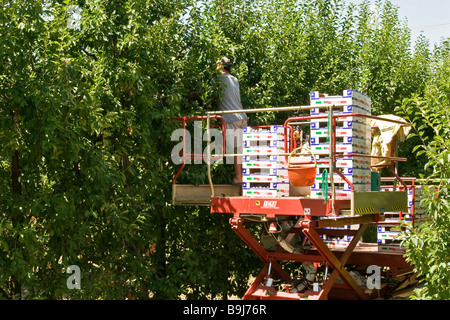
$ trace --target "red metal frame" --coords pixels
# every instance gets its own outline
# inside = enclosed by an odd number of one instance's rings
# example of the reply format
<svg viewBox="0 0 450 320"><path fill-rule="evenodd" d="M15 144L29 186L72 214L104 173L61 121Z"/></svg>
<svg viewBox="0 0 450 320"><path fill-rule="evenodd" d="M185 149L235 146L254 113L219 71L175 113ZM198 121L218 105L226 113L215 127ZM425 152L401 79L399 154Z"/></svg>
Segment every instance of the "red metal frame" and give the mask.
<svg viewBox="0 0 450 320"><path fill-rule="evenodd" d="M337 173L345 182L349 184L352 192L354 191L353 185L336 167L336 158L341 157L355 157L378 158L383 158L391 160L390 165L383 165L389 167L391 172L405 188L407 187L404 181L398 175L395 171L394 165L394 161L405 161L408 159L397 157L393 157L393 148L391 148L391 157L381 157L369 155L361 154L354 154L352 153L348 154L338 155L333 151L332 158L333 172ZM332 121L331 125L332 139L331 143L333 146L333 150L335 150L336 142L336 129L337 119L351 117L359 117L371 119L380 119L384 121L396 123L400 124L404 124L404 122L388 119L386 119L370 115L358 113L351 113L353 114L348 114L332 115ZM286 120L284 125L285 127L285 135L286 133L286 127L290 122L297 121L317 119L325 119L329 117L324 115L325 116L305 116L293 117ZM285 142L285 150L288 150L286 140ZM321 163L329 163L329 159L328 161L321 161ZM301 164L313 163L312 161L303 163ZM286 161L288 160L286 156Z"/></svg>
<svg viewBox="0 0 450 320"><path fill-rule="evenodd" d="M355 252L354 250L368 224L377 224L384 220L384 215L374 214L349 218L338 218L339 208L350 208L350 200L335 200L324 203L323 199L309 199L297 197L269 198L225 197L211 197L211 212L233 214L230 223L235 232L257 255L264 262L264 266L253 283L244 295L243 299L301 299L307 297L311 299L327 299L331 291L336 285L336 281L339 276L344 282L343 286L350 290L357 299L367 299L368 295L358 286L353 278L345 268L346 264L360 264L367 265L388 266L395 275L398 268L412 268L404 259L402 252ZM245 215L259 215L266 219L276 219L281 216L299 219L297 223L291 230L286 239L290 239L296 233L303 233L314 247L312 251L299 253L275 252L269 252L244 228ZM318 292L308 291L301 293L279 292L271 286L266 286L262 281L273 276L269 272L273 271L280 279L287 282L291 281L288 273L281 268L279 261L313 262L319 264L326 264L333 269L329 278L324 280L322 289ZM319 234L334 233L353 236L352 240L345 251L333 251L325 243ZM324 230L325 220L314 220L318 217L337 217L333 226L343 226L349 224L359 224L359 230ZM355 113L343 115L333 115L331 127L332 133L332 145L336 146L336 125L337 119L352 116L358 116L377 119L377 117ZM370 155L352 154L338 155L333 152L332 163L334 172L338 173L350 186L353 192L353 185L336 167L336 158L341 157L374 157ZM289 122L324 118L328 116L300 116L287 119L284 126L286 136ZM390 167L396 179L406 188L406 183L396 173L393 166L393 161L403 161L407 159L396 157L381 157L392 160ZM285 149L288 154L288 145L285 139ZM330 163L329 159L319 163Z"/></svg>
<svg viewBox="0 0 450 320"><path fill-rule="evenodd" d="M187 122L192 122L196 120L205 120L209 116L192 116L188 117L184 116L182 117L178 117L171 119L181 123L183 131L183 157L182 155L183 162L180 167L175 174L171 184L175 185L177 179L186 166L185 160L188 159L192 160L199 158L203 160L203 154L200 155L192 153L184 153L186 149L185 141L186 141L185 131ZM208 118L213 119L220 119L222 122L221 126L222 132L222 154L225 155L226 145L226 121L222 116L218 115L212 115ZM290 140L291 148L296 148L295 141L293 138L293 131L291 127ZM269 125L261 125L252 127L259 128L266 128L271 126ZM287 134L285 130L284 136L286 141Z"/></svg>
<svg viewBox="0 0 450 320"><path fill-rule="evenodd" d="M278 215L289 216L311 216L315 217L336 216L340 209L346 209L350 207L350 200L335 200L335 213L330 208L331 204L329 201L325 204L323 199L311 199L298 197L270 198L231 197L211 197L211 213L228 213L232 214L236 217L245 214L263 215L269 218L274 218Z"/></svg>
<svg viewBox="0 0 450 320"><path fill-rule="evenodd" d="M357 243L360 239L367 226L366 224L362 224L353 238L351 242L340 259L337 258L323 241L313 226L311 221L304 221L304 233L319 252L333 269L329 279L325 281L325 283L319 295L319 299L327 299L329 293L339 276L356 294L359 299L368 299L367 295L365 294L345 268L345 266Z"/></svg>
<svg viewBox="0 0 450 320"><path fill-rule="evenodd" d="M338 286L350 290L357 299L369 299L368 295L358 286L344 266L353 264L366 265L388 266L394 275L401 268L411 268L400 253L358 252L353 251L368 224L376 223L383 219L383 215L377 214L367 216L337 219L332 221L320 221L308 219L299 219L286 238L289 242L292 235L302 232L315 247L311 250L305 250L301 253L288 253L279 251L269 252L262 246L244 226L245 219L238 217L231 218L229 222L235 232L256 254L265 264L256 278L242 298L243 300L256 299L268 299L272 300L283 299L290 299L297 300L305 298L322 300L327 299L331 291L336 285L336 281L339 276L346 284ZM329 278L322 281L323 287L317 292L309 290L302 293L295 293L279 291L263 282L272 276L271 271L283 281L287 283L293 282L289 275L280 265L279 261L313 262L317 264L326 264L333 270ZM361 227L357 230L349 230L345 233L353 236L353 240L345 250L332 250L320 239L320 234L326 232L325 227L331 224L336 226L359 222ZM269 274L269 265L271 270Z"/></svg>
<svg viewBox="0 0 450 320"><path fill-rule="evenodd" d="M368 297L359 287L345 268L348 264L388 266L394 275L399 268L411 268L405 260L402 252L383 252L355 251L356 246L368 224L377 224L383 221L385 215L379 214L373 214L351 217L338 217L339 210L350 208L350 200L340 200L334 199L325 203L323 199L310 199L298 197L268 198L228 197L211 197L211 212L234 215L229 221L233 230L254 252L263 261L264 265L253 283L244 295L242 299L301 299L307 297L311 299L327 299L332 289L336 287L336 281L339 276L344 282L342 286L351 291L356 298L367 299ZM282 218L293 219L297 221L290 231L285 241L289 242L295 234L302 233L314 247L308 250L302 248L301 253L291 253L280 250L273 252L266 250L262 245L244 226L246 220L253 221L246 216L260 216L262 221L275 220ZM272 276L272 272L283 281L288 282L292 281L289 274L281 267L280 261L313 262L317 264L325 264L333 270L328 279L324 279L321 290L317 292L309 290L303 293L279 292L272 286L266 286L263 282ZM320 234L336 234L353 236L352 240L345 250L330 249L321 238ZM342 177L350 186L353 192L353 185L336 167L336 158L341 157L375 157L370 155L352 154L339 155L333 152L332 159L321 161L317 163L332 163L334 171ZM353 117L378 118L373 116L356 113L341 115L332 115L331 131L334 150L336 145L336 124L338 118ZM325 118L329 116L300 116L287 119L284 125L284 134L286 138L289 122ZM392 156L390 157L383 157L391 160L390 169L396 179L406 188L406 183L396 174L392 161L405 161L406 159ZM358 230L337 230L325 229L330 225L339 227L351 224L360 226ZM183 154L183 163L176 173L172 182L174 184L185 166L186 157L194 157L199 156L194 154ZM188 121L206 119L206 116L176 118L182 123L184 130ZM222 129L225 133L225 122L221 116L210 116L214 119L222 119ZM296 147L291 129L290 150ZM225 155L225 134L223 134L223 153ZM285 139L285 151L289 154L287 140ZM317 220L321 217L335 217L332 219L325 219ZM397 121L387 119L383 120L393 122Z"/></svg>
<svg viewBox="0 0 450 320"><path fill-rule="evenodd" d="M192 122L196 120L203 120L208 118L207 116L192 116L188 117L186 116L180 117L174 118L172 119L176 121L181 122L183 131L183 162L177 172L176 172L172 181L173 186L175 184L177 179L185 167L186 163L185 160L189 157L190 160L196 159L196 157L200 157L203 161L203 154L201 155L191 153L185 154L186 147L185 143L186 139L185 133L186 127L186 122ZM225 152L225 133L226 128L225 121L223 117L218 115L213 115L209 117L211 119L218 119L222 120L221 128L223 133L222 142L222 154L226 153Z"/></svg>
<svg viewBox="0 0 450 320"><path fill-rule="evenodd" d="M407 185L406 187L402 185L401 186L397 185L382 185L381 188L386 189L394 188L392 189L403 191L411 187L412 193L411 217L407 219L411 221L413 225L421 220L426 220L426 218L416 216L416 209L415 205L416 193L416 187L426 187L426 185L417 184L416 181L419 180L415 177L402 177L402 179ZM394 177L382 177L381 180L383 182L396 182L398 178ZM403 212L399 212L399 220L404 220Z"/></svg>

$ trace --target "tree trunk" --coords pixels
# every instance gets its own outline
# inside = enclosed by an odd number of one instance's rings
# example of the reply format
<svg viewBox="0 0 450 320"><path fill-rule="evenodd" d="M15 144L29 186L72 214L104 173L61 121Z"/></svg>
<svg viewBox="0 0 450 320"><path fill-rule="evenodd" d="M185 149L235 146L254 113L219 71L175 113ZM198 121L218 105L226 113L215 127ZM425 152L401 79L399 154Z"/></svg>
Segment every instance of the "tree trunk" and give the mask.
<svg viewBox="0 0 450 320"><path fill-rule="evenodd" d="M20 179L19 154L19 150L15 150L12 157L11 166L11 184L13 197L17 196L22 194L22 191ZM11 275L8 285L9 293L13 300L17 295L21 298L21 284L16 280L14 275ZM18 215L14 215L14 212L11 218L13 229L20 220Z"/></svg>

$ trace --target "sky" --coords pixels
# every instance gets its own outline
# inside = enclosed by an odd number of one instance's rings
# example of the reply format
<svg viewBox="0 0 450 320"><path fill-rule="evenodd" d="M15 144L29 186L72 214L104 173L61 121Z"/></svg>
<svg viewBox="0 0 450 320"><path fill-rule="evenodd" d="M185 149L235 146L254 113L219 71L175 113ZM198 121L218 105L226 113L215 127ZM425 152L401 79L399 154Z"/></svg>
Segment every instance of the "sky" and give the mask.
<svg viewBox="0 0 450 320"><path fill-rule="evenodd" d="M411 39L413 44L422 31L426 38L430 41L430 45L432 46L439 43L442 37L446 38L450 36L450 0L389 0L398 7L399 19L403 22L406 18L411 32ZM351 2L357 4L363 2L363 0L346 0L347 4ZM370 0L370 3L374 4L376 0Z"/></svg>

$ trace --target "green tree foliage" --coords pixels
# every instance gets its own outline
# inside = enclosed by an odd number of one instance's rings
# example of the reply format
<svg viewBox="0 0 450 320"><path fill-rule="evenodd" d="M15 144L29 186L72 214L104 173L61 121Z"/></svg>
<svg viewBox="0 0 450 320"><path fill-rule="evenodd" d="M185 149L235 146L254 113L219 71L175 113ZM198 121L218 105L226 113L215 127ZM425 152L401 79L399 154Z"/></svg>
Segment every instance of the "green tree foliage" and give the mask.
<svg viewBox="0 0 450 320"><path fill-rule="evenodd" d="M427 83L427 89L425 95L421 97L417 96L405 100L399 110L409 120L414 124L414 134L421 141L415 148L418 154L426 155L427 162L424 167L425 171L422 175L425 179L425 184L429 186L426 190L422 204L427 208L428 220L417 228L411 229L411 225L408 226L408 233L404 234L404 243L407 249L406 254L407 258L415 268L424 283L424 287L416 291L415 299L431 299L446 300L450 298L448 287L450 280L450 253L449 249L450 207L449 201L450 183L450 134L448 109L450 94L448 80L450 69L450 59L449 42L444 42L435 51L431 67L433 71L432 75Z"/></svg>
<svg viewBox="0 0 450 320"><path fill-rule="evenodd" d="M186 27L181 21L189 2L179 1L161 1L151 4L145 1L89 1L80 4L82 20L78 28L68 27L70 3L36 2L31 5L18 2L3 4L1 20L2 57L1 72L2 183L1 198L1 265L0 287L5 298L60 298L64 296L87 299L101 298L120 299L128 297L147 298L176 298L191 291L197 292L196 298L212 293L222 294L232 282L227 278L234 269L220 259L230 259L220 253L194 251L207 244L234 245L224 237L216 239L207 235L208 226L231 234L221 217L198 217L198 213L170 206L170 184L174 171L170 158L171 133L176 127L170 119L180 114L182 98L190 79L182 78L192 62L179 56L185 47L184 34ZM67 276L64 272L69 265L79 265L82 275L82 290L72 292L66 288ZM212 283L208 279L221 267L223 280ZM200 264L207 269L198 273ZM210 287L198 292L207 283Z"/></svg>
<svg viewBox="0 0 450 320"><path fill-rule="evenodd" d="M243 295L249 275L260 268L260 262L232 232L226 217L211 214L207 208L172 207L170 182L178 167L171 162L171 132L180 125L170 119L182 115L198 115L214 108L219 94L215 61L224 54L234 61L233 72L240 80L243 105L247 108L306 104L310 91L317 90L331 94L340 94L347 88L360 90L373 98L374 113L393 112L394 100L406 98L412 93L423 94L427 77L437 70L428 67L427 39L420 38L412 51L409 31L399 19L397 9L389 2L379 2L374 11L368 4L346 6L342 0L293 1L244 0L72 1L2 1L0 23L0 296L9 299L59 299L65 297L76 299L134 299L225 298L230 295ZM204 165L190 165L179 179L188 183L206 183ZM81 290L68 290L66 268L71 265L80 266L82 279ZM287 115L251 115L250 124L275 123ZM216 166L214 170L214 182L226 182L231 172L230 166ZM74 5L81 9L79 22L70 12Z"/></svg>

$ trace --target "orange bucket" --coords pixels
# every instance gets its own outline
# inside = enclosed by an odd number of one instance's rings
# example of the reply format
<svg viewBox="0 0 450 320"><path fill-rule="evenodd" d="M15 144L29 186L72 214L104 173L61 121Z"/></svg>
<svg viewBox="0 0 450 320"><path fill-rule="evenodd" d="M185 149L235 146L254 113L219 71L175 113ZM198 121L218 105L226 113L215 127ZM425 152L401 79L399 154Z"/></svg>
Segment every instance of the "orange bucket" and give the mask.
<svg viewBox="0 0 450 320"><path fill-rule="evenodd" d="M290 160L295 151L296 151L302 148L297 148L292 151L289 156L288 161L288 174L290 182L293 186L300 187L304 187L311 186L314 184L316 176L316 172L317 164L314 156L314 165L302 164L304 165L291 166Z"/></svg>

